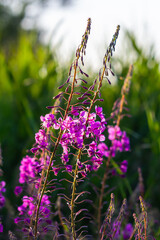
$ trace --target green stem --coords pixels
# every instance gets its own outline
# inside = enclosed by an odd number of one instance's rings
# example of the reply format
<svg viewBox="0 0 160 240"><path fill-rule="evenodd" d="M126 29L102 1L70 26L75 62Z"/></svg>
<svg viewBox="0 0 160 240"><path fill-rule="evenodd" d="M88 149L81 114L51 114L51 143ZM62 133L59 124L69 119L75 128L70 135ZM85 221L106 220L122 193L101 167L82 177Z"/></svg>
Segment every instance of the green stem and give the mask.
<svg viewBox="0 0 160 240"><path fill-rule="evenodd" d="M71 207L71 225L73 240L76 240L75 224L74 208L74 202L76 189L76 185L77 181L76 182L78 171L78 165L76 162L76 166L74 174L74 178L72 186L72 192L71 205L70 203Z"/></svg>

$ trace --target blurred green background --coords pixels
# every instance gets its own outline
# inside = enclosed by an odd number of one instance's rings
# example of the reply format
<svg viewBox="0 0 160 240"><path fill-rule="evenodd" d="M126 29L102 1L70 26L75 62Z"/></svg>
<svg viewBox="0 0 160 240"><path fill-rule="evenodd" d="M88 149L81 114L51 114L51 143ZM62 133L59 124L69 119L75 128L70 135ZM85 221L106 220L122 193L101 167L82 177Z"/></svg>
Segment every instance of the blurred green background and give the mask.
<svg viewBox="0 0 160 240"><path fill-rule="evenodd" d="M62 66L57 56L57 46L53 47L49 44L45 44L40 41L40 31L36 29L29 30L25 30L21 27L21 23L25 15L26 0L23 5L20 14L14 14L8 6L0 4L0 106L0 140L2 152L3 164L2 168L3 172L3 178L7 183L7 190L6 194L8 207L12 209L14 214L14 209L17 201L14 196L13 191L18 182L19 165L22 158L26 153L26 150L31 148L34 141L34 133L39 130L40 122L40 116L49 112L45 107L53 104L52 97L58 92L57 88L66 80L71 59ZM122 128L127 131L131 141L131 151L127 156L129 165L127 177L133 192L138 183L138 167L141 168L144 181L145 193L145 198L158 213L160 210L160 176L159 172L160 168L160 70L159 59L156 59L154 49L148 46L149 51L145 52L137 42L136 36L130 32L126 32L125 37L127 48L125 55L125 61L121 56L113 58L112 65L117 75L125 78L130 64L134 64L134 68L129 95L127 96L129 111L131 118L124 118L121 124ZM118 79L115 84L109 86L105 84L102 90L102 96L105 100L103 105L106 116L109 117L114 102L120 95L120 91L123 81ZM126 191L128 191L122 179L120 182L122 183L120 193L124 198L127 194ZM131 55L135 56L134 63L129 61ZM94 80L94 73L88 68L88 70Z"/></svg>

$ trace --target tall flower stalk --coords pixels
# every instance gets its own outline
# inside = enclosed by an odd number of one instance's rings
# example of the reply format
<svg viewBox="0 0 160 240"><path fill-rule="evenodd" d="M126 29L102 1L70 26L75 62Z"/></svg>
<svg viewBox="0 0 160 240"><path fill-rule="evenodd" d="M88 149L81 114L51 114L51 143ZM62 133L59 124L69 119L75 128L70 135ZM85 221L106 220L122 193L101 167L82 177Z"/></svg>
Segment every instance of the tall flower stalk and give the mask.
<svg viewBox="0 0 160 240"><path fill-rule="evenodd" d="M102 205L104 194L105 186L107 178L108 178L109 168L112 157L115 157L115 151L113 154L113 150L115 147L115 141L116 135L120 137L122 132L121 132L119 127L121 119L123 118L125 114L123 114L122 115L124 106L127 102L125 97L129 90L130 85L130 81L132 74L133 70L133 66L131 64L130 67L128 71L128 73L124 81L124 83L121 92L121 98L116 101L113 108L113 112L112 112L111 116L114 120L115 124L116 123L114 127L109 127L108 130L110 136L109 139L114 141L112 141L112 142L106 163L106 167L105 172L103 176L100 193L98 211L98 225L99 233L100 235L101 221L101 215ZM123 173L123 169L127 167L127 163L125 160L124 165L126 165L122 170ZM129 150L129 146L127 147L123 149L124 150L126 151ZM116 149L121 151L123 150L118 149L120 146ZM126 141L128 142L128 140L126 137Z"/></svg>
<svg viewBox="0 0 160 240"><path fill-rule="evenodd" d="M64 116L62 121L64 121L66 118L69 111L69 109L71 105L71 101L73 97L76 80L77 77L78 63L80 56L83 64L83 55L85 54L86 44L87 46L88 37L90 33L91 21L91 20L89 17L86 30L82 38L81 44L78 48L76 52L76 58L70 69L69 78L71 77L71 71L73 66L73 76L71 90L69 96L67 105ZM46 187L48 179L49 173L50 173L51 165L55 156L56 151L60 142L63 132L62 128L60 128L59 135L56 142L50 159L48 168L46 174L45 179L42 190L41 191L38 203L36 212L35 225L35 240L37 237L37 228L39 213L40 206Z"/></svg>
<svg viewBox="0 0 160 240"><path fill-rule="evenodd" d="M117 40L120 28L120 27L118 24L116 31L110 44L109 47L106 52L103 61L103 66L102 70L100 70L98 78L99 82L97 84L97 90L94 92L93 99L87 99L90 101L90 105L88 109L86 120L86 129L87 131L87 126L89 119L90 114L94 104L95 104L98 94L100 94L100 89L102 85L102 82L104 78L105 73L109 70L111 71L111 70L107 65L107 63L110 63L110 61L112 54L115 49L116 40ZM83 147L79 149L77 157L75 169L74 176L73 184L72 189L71 210L71 224L73 236L73 239L76 240L75 226L74 207L74 202L76 186L78 174L78 161L80 160L82 153L82 152L85 147L85 143ZM83 136L83 143L85 137L86 131L84 131Z"/></svg>

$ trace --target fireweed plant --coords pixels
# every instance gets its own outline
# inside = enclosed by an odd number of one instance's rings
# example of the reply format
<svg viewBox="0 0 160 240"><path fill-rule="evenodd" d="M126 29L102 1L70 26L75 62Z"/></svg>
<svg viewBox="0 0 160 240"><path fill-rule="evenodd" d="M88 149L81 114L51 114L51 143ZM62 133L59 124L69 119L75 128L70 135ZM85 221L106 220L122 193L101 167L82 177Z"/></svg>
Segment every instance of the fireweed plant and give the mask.
<svg viewBox="0 0 160 240"><path fill-rule="evenodd" d="M113 125L108 125L102 108L97 103L104 101L101 97L101 88L105 78L110 85L110 75L114 75L111 66L111 60L116 44L120 29L119 24L103 58L103 65L93 83L88 87L89 83L86 79L90 77L81 69L84 65L84 57L91 28L91 20L89 17L86 29L81 42L76 51L76 55L75 59L71 65L67 79L64 84L59 87L60 91L58 95L53 98L55 101L53 105L48 107L50 113L40 117L41 123L41 128L35 135L35 143L26 156L22 159L20 167L19 181L20 185L15 188L15 195L18 196L24 192L22 199L22 203L18 208L18 216L13 220L20 230L19 239L73 239L73 240L93 238L89 235L84 224L84 219L90 219L89 213L87 216L87 204L93 204L90 200L86 198L81 199L83 195L87 195L87 191L78 191L78 186L86 180L91 174L99 169L104 161L106 168L102 181L97 212L97 231L98 239L119 239L121 224L125 210L126 204L126 200L123 201L119 214L112 222L112 218L114 211L114 195L111 193L111 200L104 218L101 213L106 181L111 173L110 166L112 165L120 176L124 176L127 170L128 160L123 160L119 165L113 160L118 152L130 151L130 142L125 131L121 130L120 125L120 121L124 115L126 100L126 95L129 89L129 83L132 73L132 65L130 68L122 89L121 97L114 105L113 111L111 115L113 121ZM147 215L142 196L140 200L143 218L139 219L134 213L135 229L129 222L123 230L123 239L147 239ZM3 195L5 191L5 181L0 181L0 207L4 207L5 199ZM61 210L61 199L66 203L68 212L64 213ZM65 186L71 190L70 195L66 195L62 181L65 181ZM0 233L4 230L0 219ZM10 239L16 239L13 234L9 232ZM53 197L58 199L56 202L51 201ZM58 175L65 177L60 179ZM78 207L81 205L86 207L84 208ZM53 222L54 217L57 219Z"/></svg>

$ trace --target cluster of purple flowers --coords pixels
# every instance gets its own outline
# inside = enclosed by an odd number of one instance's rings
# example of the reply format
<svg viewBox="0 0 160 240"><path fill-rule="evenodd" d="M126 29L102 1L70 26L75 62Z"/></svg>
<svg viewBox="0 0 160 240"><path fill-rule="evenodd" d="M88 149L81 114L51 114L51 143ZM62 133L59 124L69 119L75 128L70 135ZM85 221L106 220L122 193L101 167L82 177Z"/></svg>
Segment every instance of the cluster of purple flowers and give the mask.
<svg viewBox="0 0 160 240"><path fill-rule="evenodd" d="M5 203L5 197L3 195L4 192L6 192L5 184L6 185L5 181L1 181L0 184L0 209L4 207ZM0 220L0 232L3 232L3 225Z"/></svg>
<svg viewBox="0 0 160 240"><path fill-rule="evenodd" d="M48 149L49 141L49 137L46 132L45 129L53 128L55 129L59 129L62 118L59 118L58 121L56 119L54 115L55 114L49 113L51 114L46 114L45 116L41 116L40 119L42 123L42 128L44 129L40 129L35 135L35 145L31 150L31 152L36 154L40 154L42 150Z"/></svg>
<svg viewBox="0 0 160 240"><path fill-rule="evenodd" d="M79 169L84 169L81 171L82 175L86 175L86 171L97 170L102 162L103 158L101 153L96 153L93 145L97 148L99 142L103 142L105 140L105 136L102 134L106 128L106 121L101 107L95 106L95 113L90 113L88 117L88 112L83 110L79 111L79 108L72 108L71 113L63 121L61 117L57 119L55 118L54 114L48 114L40 117L42 124L42 129L40 129L38 133L35 134L35 145L31 150L35 155L39 154L45 150L48 150L49 142L50 140L47 134L47 129L57 129L61 128L63 133L60 142L62 149L62 154L61 159L63 164L64 164L67 171L70 172L72 171L72 166L68 165L69 161L69 155L71 154L70 150L71 146L73 148L87 150L88 155L91 159L92 164L83 164L78 160ZM20 179L22 178L21 183L26 181L27 176L34 178L36 173L39 168L35 159L37 157L31 158L27 156L22 162L21 170ZM33 177L29 171L25 172L24 169L28 170L24 164L25 161L30 161L30 170L33 174ZM91 140L95 140L89 144L84 145L84 139L86 138ZM60 168L53 167L53 170L56 176ZM96 120L97 116L99 117L99 120ZM35 171L32 170L34 167Z"/></svg>
<svg viewBox="0 0 160 240"><path fill-rule="evenodd" d="M35 179L40 171L41 171L41 166L39 162L35 157L31 157L27 155L27 156L24 157L21 162L20 169L20 174L19 183L24 184L26 181L26 183L30 182L30 181Z"/></svg>
<svg viewBox="0 0 160 240"><path fill-rule="evenodd" d="M115 157L117 152L130 151L129 140L125 132L120 130L119 126L108 126L104 115L102 107L95 106L95 112L88 114L88 111L78 108L72 108L71 112L66 117L64 120L60 117L56 119L55 115L51 113L40 117L42 123L42 127L35 135L35 143L31 151L35 155L32 157L27 155L21 160L19 182L20 184L33 183L38 191L41 176L41 172L49 163L51 142L51 138L55 138L53 135L52 129L61 129L62 135L59 143L62 148L61 160L67 172L72 172L72 165L70 165L70 156L75 151L82 150L82 154L81 159L77 159L78 169L82 176L86 177L87 172L98 170L103 161L103 157ZM24 196L22 200L22 205L18 207L19 217L15 219L15 223L19 223L23 219L26 223L29 217L35 217L36 209L36 194L35 197ZM46 194L44 195L40 207L40 215L45 219L49 218L50 212L50 202ZM125 159L121 164L120 169L124 174L127 170L127 162ZM52 170L56 176L62 167L57 167L52 164ZM110 140L110 144L106 145L105 142L106 138L104 132L108 128L108 139ZM20 185L15 188L15 194L19 195L23 189ZM45 159L43 156L45 152ZM85 156L83 161L83 155Z"/></svg>
<svg viewBox="0 0 160 240"><path fill-rule="evenodd" d="M109 149L111 157L115 157L116 153L116 152L121 151L119 152L125 151L129 151L130 149L130 144L129 139L126 135L126 132L125 131L121 131L119 126L115 125L116 126L108 126L108 138L111 142L112 143L110 149Z"/></svg>
<svg viewBox="0 0 160 240"><path fill-rule="evenodd" d="M127 136L125 131L121 131L120 127L116 125L114 126L108 126L108 139L109 139L111 143L110 143L109 147L104 143L100 143L98 146L98 148L102 154L102 155L106 157L110 157L114 158L115 157L117 152L122 152L131 150L130 149L130 142L128 137ZM123 160L120 165L120 169L122 173L121 177L122 176L124 176L124 175L127 171L128 164L127 160ZM115 170L112 172L115 173Z"/></svg>
<svg viewBox="0 0 160 240"><path fill-rule="evenodd" d="M118 222L114 222L113 225L113 233L115 229L116 231L114 238L114 239L118 240L120 239L120 235L122 235L124 240L128 240L133 232L133 227L131 223L126 224L126 225L122 232L121 233L120 228L121 224Z"/></svg>
<svg viewBox="0 0 160 240"><path fill-rule="evenodd" d="M44 157L40 156L39 159L36 155L33 157L27 155L22 159L21 164L19 169L20 169L19 183L22 184L34 184L34 197L23 196L22 203L22 205L18 207L19 215L19 217L15 218L15 223L18 224L22 222L28 225L29 227L30 222L30 218L35 219L37 206L38 192L39 187L41 179L41 175L42 169L46 168L47 165L48 167L49 161L49 156ZM40 215L39 222L38 222L40 227L42 226L44 222L49 222L50 216L50 201L48 196L47 195L43 195L40 207ZM16 186L14 192L17 197L23 191L22 186Z"/></svg>
<svg viewBox="0 0 160 240"><path fill-rule="evenodd" d="M83 169L80 173L85 176L87 171L96 170L97 170L102 162L102 158L97 152L97 147L98 143L104 141L106 136L102 135L106 128L106 121L104 115L102 111L102 108L96 106L95 109L95 113L90 113L88 117L88 111L82 111L78 112L74 111L74 117L69 116L62 122L61 127L63 131L63 134L60 143L63 149L63 153L61 158L63 163L66 164L70 161L69 160L70 147L74 147L78 149L81 148L85 153L87 150L87 155L90 159L90 164L83 164L78 158L78 165L79 169ZM90 144L85 144L85 139L89 139L87 140L91 142ZM97 116L99 116L99 120L97 120Z"/></svg>
<svg viewBox="0 0 160 240"><path fill-rule="evenodd" d="M123 238L124 240L128 240L130 237L133 231L133 227L131 223L128 223L125 227L122 233L123 234Z"/></svg>
<svg viewBox="0 0 160 240"><path fill-rule="evenodd" d="M49 162L49 157L47 154L46 158L42 157L39 158L39 160L36 156L32 157L31 157L27 155L22 159L21 163L20 168L19 166L20 172L19 183L21 184L28 183L32 183L34 182L36 188L40 187L39 186L40 176L41 171L47 166L48 166ZM21 192L20 187L21 186L17 186L15 190L15 194L17 195Z"/></svg>
<svg viewBox="0 0 160 240"><path fill-rule="evenodd" d="M104 131L105 131L107 123L104 116L102 107L95 106L95 112L89 114L89 117L87 111L83 110L80 111L78 108L72 108L70 113L63 121L61 117L57 119L52 113L40 117L42 124L42 129L40 129L38 133L35 134L35 146L30 150L37 155L44 151L45 149L48 150L49 143L50 139L47 133L47 129L57 129L61 128L63 133L60 142L63 151L61 157L62 162L68 172L72 172L72 167L69 163L69 157L72 153L71 148L79 149L81 148L85 153L85 150L89 159L85 164L78 158L78 166L83 176L86 176L87 172L93 170L95 171L99 168L103 161L103 156L108 157L115 157L116 152L129 151L130 147L129 139L126 135L126 131L121 131L119 126L108 126L108 138L111 142L109 147L104 143L105 139ZM36 173L41 170L39 163L36 159L36 157L32 158L27 156L22 162L21 169L28 169L24 166L23 162L28 162L30 170L25 173L24 172L20 174L20 183L25 182L28 177L34 178ZM127 162L125 159L121 164L120 168L122 173L126 173L127 169ZM53 167L53 170L56 176L60 168ZM85 139L91 142L85 144Z"/></svg>
<svg viewBox="0 0 160 240"><path fill-rule="evenodd" d="M35 198L33 197L23 196L22 202L23 202L21 206L18 207L19 214L20 216L23 215L30 217L34 217L36 213L36 209L37 205L36 206ZM43 195L40 208L40 213L42 218L44 218L48 219L50 215L50 208L49 210L50 205L50 201L48 196L47 195ZM15 219L15 223L17 223L22 220L19 217ZM28 218L26 220L26 221L30 221L31 220L27 220Z"/></svg>

